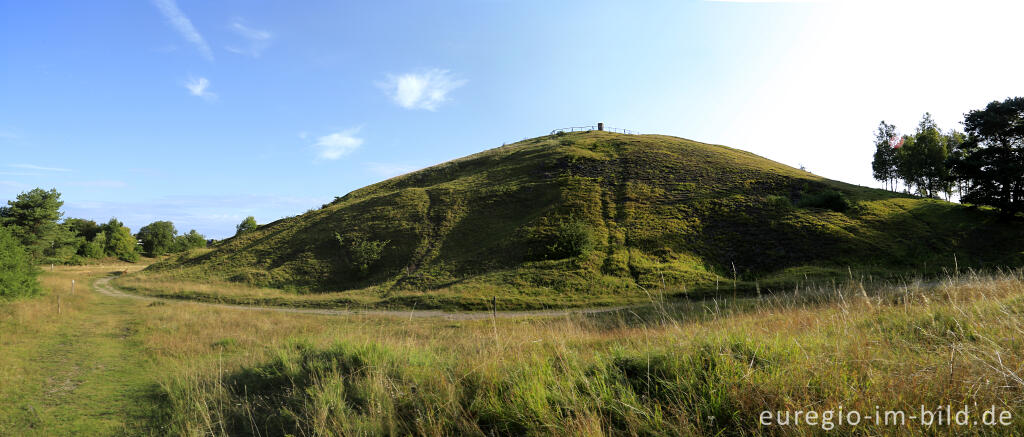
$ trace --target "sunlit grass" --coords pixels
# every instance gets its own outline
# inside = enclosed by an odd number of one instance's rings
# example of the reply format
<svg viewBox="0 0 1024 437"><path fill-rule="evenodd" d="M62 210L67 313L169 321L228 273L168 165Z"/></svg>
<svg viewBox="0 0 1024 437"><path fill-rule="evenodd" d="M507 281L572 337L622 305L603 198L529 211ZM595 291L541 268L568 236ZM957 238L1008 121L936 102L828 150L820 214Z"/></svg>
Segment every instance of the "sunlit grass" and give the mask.
<svg viewBox="0 0 1024 437"><path fill-rule="evenodd" d="M183 301L157 301L109 298L90 291L88 279L123 269L119 266L60 267L43 275L47 295L0 306L0 371L7 382L0 391L7 400L0 431L19 435L71 429L142 431L182 435L364 435L397 434L454 435L708 435L813 435L825 432L815 427L759 427L760 411L837 408L918 410L921 405L996 406L1014 413L1014 427L955 428L953 434L1010 434L1021 427L1024 410L1024 318L1024 278L1020 271L950 275L938 281L867 287L858 280L758 297L673 301L652 290L648 306L607 313L561 317L461 320L355 315L342 317L233 309ZM36 351L82 326L109 333L107 327L132 326L126 337L87 337L88 348L77 355L113 347L129 359L127 373L80 398L72 388L58 404L36 388L52 378L55 367L39 360ZM126 383L157 394L125 400L145 407L146 415L107 416L106 421L34 416L24 406L35 405L38 411L101 411L112 406L96 399L133 396ZM922 435L946 430L868 425L835 429L841 434ZM102 373L84 373L82 388ZM61 419L82 424L79 428L59 427ZM59 295L63 307L58 315L54 306ZM72 278L76 279L75 295L68 290Z"/></svg>
<svg viewBox="0 0 1024 437"><path fill-rule="evenodd" d="M416 433L429 434L648 434L767 433L796 435L823 431L805 428L759 428L757 418L762 410L825 408L913 410L921 405L995 405L1021 414L1021 313L1024 309L1024 283L1019 272L952 278L933 286L895 288L869 293L853 282L831 289L805 290L800 297L745 299L740 304L718 300L598 316L527 320L452 322L383 318L352 320L315 318L304 333L301 315L263 315L283 327L281 336L245 318L215 323L217 333L238 341L225 348L208 336L189 351L216 353L217 361L184 363L177 374L164 380L172 409L180 410L170 426L189 435L262 431L304 434ZM922 433L921 427L891 428L871 425L857 431L877 434ZM191 313L203 320L217 312L197 311ZM957 433L1001 431L963 428Z"/></svg>

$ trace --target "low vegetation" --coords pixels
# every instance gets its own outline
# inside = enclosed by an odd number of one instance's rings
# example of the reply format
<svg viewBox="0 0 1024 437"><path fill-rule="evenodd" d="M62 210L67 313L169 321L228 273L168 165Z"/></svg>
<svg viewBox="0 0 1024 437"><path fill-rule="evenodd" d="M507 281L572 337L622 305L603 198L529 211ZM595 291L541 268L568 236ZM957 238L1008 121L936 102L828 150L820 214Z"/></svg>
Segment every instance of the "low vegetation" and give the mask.
<svg viewBox="0 0 1024 437"><path fill-rule="evenodd" d="M936 281L871 285L858 279L752 297L664 302L654 289L647 306L598 314L557 317L469 320L355 315L340 317L238 310L191 303L109 298L89 292L70 295L65 285L69 277L95 277L122 267L60 267L43 275L48 297L0 305L0 343L5 347L0 366L15 383L1 386L0 433L26 435L64 431L148 433L180 435L356 435L409 434L434 435L824 435L823 425L760 425L762 411L811 410L898 410L912 413L950 403L955 412L967 405L975 415L992 406L1013 415L1009 426L887 426L869 422L856 426L832 424L839 435L1010 435L1024 426L1024 354L1019 335L1024 325L1024 273L1018 270L987 273L952 273ZM94 364L53 381L77 381L51 395L37 392L51 361L116 347L124 348L102 366L129 360L131 370L104 370ZM74 344L88 345L51 356L39 354L64 332L80 332ZM63 314L56 314L56 296L64 296ZM91 416L96 404L105 406L107 415ZM45 417L55 413L68 414L56 422Z"/></svg>
<svg viewBox="0 0 1024 437"><path fill-rule="evenodd" d="M36 280L38 270L33 263L28 253L11 232L4 227L0 227L0 301L39 294L40 288Z"/></svg>

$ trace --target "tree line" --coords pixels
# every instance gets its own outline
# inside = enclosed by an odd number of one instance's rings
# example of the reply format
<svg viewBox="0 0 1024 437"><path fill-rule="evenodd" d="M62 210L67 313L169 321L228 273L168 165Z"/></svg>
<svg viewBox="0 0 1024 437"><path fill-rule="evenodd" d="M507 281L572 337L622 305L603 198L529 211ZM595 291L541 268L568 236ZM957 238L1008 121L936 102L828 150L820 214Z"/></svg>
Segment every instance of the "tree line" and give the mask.
<svg viewBox="0 0 1024 437"><path fill-rule="evenodd" d="M83 264L89 259L115 258L129 262L136 262L140 255L157 256L207 247L208 239L194 230L179 236L171 221L157 221L143 227L135 234L116 217L101 225L91 220L76 218L63 218L61 194L55 189L45 190L37 188L20 194L0 209L0 299L35 294L40 290L35 281L38 264Z"/></svg>
<svg viewBox="0 0 1024 437"><path fill-rule="evenodd" d="M899 135L895 126L882 121L875 133L875 151L872 166L874 179L885 182L887 189L898 191L901 183L905 192L930 197L944 196L948 201L955 193L963 203L992 206L1009 215L1024 212L1024 98L1016 97L990 103L983 109L970 111L963 117L964 132L953 130L943 133L928 112L924 115L913 134Z"/></svg>

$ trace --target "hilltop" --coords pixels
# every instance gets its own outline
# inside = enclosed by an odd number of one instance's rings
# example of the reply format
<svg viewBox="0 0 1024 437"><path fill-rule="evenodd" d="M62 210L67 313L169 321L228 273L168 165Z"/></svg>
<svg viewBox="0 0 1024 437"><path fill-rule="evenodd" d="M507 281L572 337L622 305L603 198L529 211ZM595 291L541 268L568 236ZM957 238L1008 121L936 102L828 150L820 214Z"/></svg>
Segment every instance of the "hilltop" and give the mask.
<svg viewBox="0 0 1024 437"><path fill-rule="evenodd" d="M631 135L595 131L544 136L496 148L360 188L305 214L276 221L220 243L214 250L196 252L152 265L146 272L185 280L222 281L308 293L339 292L378 299L392 305L443 306L446 298L496 296L526 302L520 306L575 305L638 299L654 288L675 294L735 287L790 287L799 282L856 274L888 276L912 272L937 272L944 268L1012 265L1024 262L1024 228L987 210L867 188L827 179L740 150L661 135Z"/></svg>

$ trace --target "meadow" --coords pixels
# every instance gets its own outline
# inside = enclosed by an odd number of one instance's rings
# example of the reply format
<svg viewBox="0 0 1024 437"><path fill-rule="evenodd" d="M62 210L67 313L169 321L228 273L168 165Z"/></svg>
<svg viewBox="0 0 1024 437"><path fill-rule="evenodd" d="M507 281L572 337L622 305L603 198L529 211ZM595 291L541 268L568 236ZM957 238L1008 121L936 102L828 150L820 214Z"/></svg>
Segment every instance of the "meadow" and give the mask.
<svg viewBox="0 0 1024 437"><path fill-rule="evenodd" d="M1022 429L1024 274L1020 270L951 273L938 280L868 283L858 278L776 294L684 300L666 299L653 289L647 306L596 314L468 320L376 315L328 316L225 308L187 301L114 298L92 291L89 281L137 265L111 264L58 268L43 275L46 296L0 304L0 373L6 383L0 388L0 435L109 434L150 435L817 435L1014 435ZM864 421L855 426L833 420L827 426L819 415L815 424L763 425L762 412L809 411L905 411L907 416L948 404L954 413L968 406L973 421L987 408L1010 415L1009 425L923 425L909 419L901 426ZM70 294L69 280L76 279L76 294Z"/></svg>

